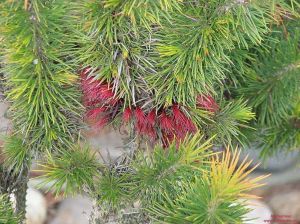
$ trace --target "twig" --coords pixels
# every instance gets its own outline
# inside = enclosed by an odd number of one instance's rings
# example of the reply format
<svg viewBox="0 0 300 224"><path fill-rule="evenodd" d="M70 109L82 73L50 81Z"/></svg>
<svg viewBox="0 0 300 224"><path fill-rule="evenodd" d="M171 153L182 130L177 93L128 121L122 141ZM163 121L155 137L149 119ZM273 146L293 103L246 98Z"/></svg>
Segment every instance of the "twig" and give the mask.
<svg viewBox="0 0 300 224"><path fill-rule="evenodd" d="M28 6L28 1L30 0L24 0L24 8L27 12Z"/></svg>

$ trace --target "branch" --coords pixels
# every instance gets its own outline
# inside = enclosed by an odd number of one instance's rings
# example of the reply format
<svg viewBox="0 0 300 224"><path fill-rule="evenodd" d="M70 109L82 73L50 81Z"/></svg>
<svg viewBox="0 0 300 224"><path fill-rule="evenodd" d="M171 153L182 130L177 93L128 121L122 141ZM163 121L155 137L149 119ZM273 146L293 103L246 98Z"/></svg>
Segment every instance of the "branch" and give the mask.
<svg viewBox="0 0 300 224"><path fill-rule="evenodd" d="M29 0L24 0L24 8L27 12Z"/></svg>

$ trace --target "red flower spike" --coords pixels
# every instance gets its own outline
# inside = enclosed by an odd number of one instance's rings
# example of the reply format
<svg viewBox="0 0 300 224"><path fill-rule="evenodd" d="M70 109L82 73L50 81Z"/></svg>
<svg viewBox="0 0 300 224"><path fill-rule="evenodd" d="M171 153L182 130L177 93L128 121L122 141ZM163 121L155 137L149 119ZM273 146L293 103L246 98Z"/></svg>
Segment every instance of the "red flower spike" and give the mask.
<svg viewBox="0 0 300 224"><path fill-rule="evenodd" d="M110 99L114 97L114 94L112 90L108 84L101 84L101 86L100 84L96 90L97 92L97 96L101 99L106 100Z"/></svg>
<svg viewBox="0 0 300 224"><path fill-rule="evenodd" d="M83 94L82 100L84 105L88 108L87 117L89 119L96 119L96 123L93 125L98 127L102 127L108 124L118 111L119 107L120 100L114 96L114 93L111 87L108 83L103 82L99 80L95 80L94 77L88 77L88 75L94 70L90 67L88 67L83 69L80 73L81 79L81 86Z"/></svg>
<svg viewBox="0 0 300 224"><path fill-rule="evenodd" d="M197 102L197 106L205 109L211 112L217 112L219 110L219 106L214 99L214 98L208 95L199 95L196 100Z"/></svg>
<svg viewBox="0 0 300 224"><path fill-rule="evenodd" d="M83 101L83 105L86 107L94 107L99 106L97 104L101 103L101 102L97 100L93 101L92 101L88 99L87 100L85 96L83 96L83 100L81 101Z"/></svg>
<svg viewBox="0 0 300 224"><path fill-rule="evenodd" d="M123 120L125 123L129 122L132 116L132 111L129 107L125 109L123 113Z"/></svg>
<svg viewBox="0 0 300 224"><path fill-rule="evenodd" d="M197 131L196 125L191 121L193 120L188 119L187 122L187 130L193 133Z"/></svg>
<svg viewBox="0 0 300 224"><path fill-rule="evenodd" d="M141 108L139 107L137 107L134 112L134 113L136 120L136 126L137 130L139 133L143 133L147 127L147 121L145 117L145 115Z"/></svg>
<svg viewBox="0 0 300 224"><path fill-rule="evenodd" d="M152 110L147 116L147 118L146 116L148 126L153 127L155 126L156 118L156 114L155 110Z"/></svg>
<svg viewBox="0 0 300 224"><path fill-rule="evenodd" d="M95 127L100 128L101 128L107 125L110 121L111 120L109 116L105 116L101 117L95 124Z"/></svg>
<svg viewBox="0 0 300 224"><path fill-rule="evenodd" d="M83 94L84 96L84 101L87 105L94 101L95 104L100 103L102 103L109 104L113 106L119 101L115 97L112 88L106 83L102 83L98 80L94 80L93 78L87 78L87 77L83 75L82 82L81 82Z"/></svg>
<svg viewBox="0 0 300 224"><path fill-rule="evenodd" d="M82 90L85 96L90 99L96 99L97 97L98 91L98 87L100 84L101 83L97 80L93 80L92 78L83 78L81 83L82 87Z"/></svg>
<svg viewBox="0 0 300 224"><path fill-rule="evenodd" d="M87 118L91 119L95 119L102 113L106 111L106 108L102 107L97 107L99 108L94 108L88 111L87 114Z"/></svg>
<svg viewBox="0 0 300 224"><path fill-rule="evenodd" d="M186 136L188 132L182 125L178 124L175 126L175 133L176 137L180 139L184 139Z"/></svg>
<svg viewBox="0 0 300 224"><path fill-rule="evenodd" d="M95 86L96 83L91 83L87 88L85 92L86 94L90 100L107 100L113 97L113 94L111 90L110 90L108 85L103 84L99 85L99 84Z"/></svg>
<svg viewBox="0 0 300 224"><path fill-rule="evenodd" d="M168 133L172 133L174 128L174 123L171 117L170 117L164 112L162 112L160 119L160 125L161 129L167 131Z"/></svg>
<svg viewBox="0 0 300 224"><path fill-rule="evenodd" d="M176 126L176 130L180 132L182 130L191 131L189 132L194 132L196 131L196 127L192 121L191 119L190 119L180 110L178 105L173 105L172 108L174 119Z"/></svg>
<svg viewBox="0 0 300 224"><path fill-rule="evenodd" d="M182 111L180 110L178 105L174 104L172 107L173 114L174 118L176 124L185 124L186 120L188 119Z"/></svg>
<svg viewBox="0 0 300 224"><path fill-rule="evenodd" d="M145 115L144 113L140 107L137 107L134 112L135 113L135 117L138 122L145 123L146 119L145 121Z"/></svg>
<svg viewBox="0 0 300 224"><path fill-rule="evenodd" d="M141 134L147 135L151 140L155 140L157 138L157 134L155 129L156 115L155 111L152 111L146 116L143 111L139 108L136 108L135 112L136 122L136 127L137 131Z"/></svg>

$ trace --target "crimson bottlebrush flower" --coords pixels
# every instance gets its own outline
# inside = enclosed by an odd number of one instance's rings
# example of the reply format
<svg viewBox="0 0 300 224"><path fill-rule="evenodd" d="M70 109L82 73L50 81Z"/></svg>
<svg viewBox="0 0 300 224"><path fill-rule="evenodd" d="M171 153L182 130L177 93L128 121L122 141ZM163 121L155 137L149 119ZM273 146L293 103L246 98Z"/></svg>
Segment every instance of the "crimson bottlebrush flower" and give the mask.
<svg viewBox="0 0 300 224"><path fill-rule="evenodd" d="M87 112L87 118L91 119L95 119L104 112L106 111L106 108L102 107L99 107L91 109Z"/></svg>
<svg viewBox="0 0 300 224"><path fill-rule="evenodd" d="M191 132L196 132L197 129L195 124L194 124L192 120L187 118L186 124L187 130L189 130Z"/></svg>
<svg viewBox="0 0 300 224"><path fill-rule="evenodd" d="M111 119L109 115L105 115L103 116L99 119L98 120L95 124L94 126L100 128L104 127L105 126L109 123Z"/></svg>
<svg viewBox="0 0 300 224"><path fill-rule="evenodd" d="M176 138L180 139L184 139L189 132L186 130L186 128L179 124L176 124L175 127L175 132Z"/></svg>
<svg viewBox="0 0 300 224"><path fill-rule="evenodd" d="M219 106L216 102L212 96L208 95L199 95L196 100L197 106L205 109L211 112L217 112L219 110Z"/></svg>
<svg viewBox="0 0 300 224"><path fill-rule="evenodd" d="M100 81L101 80L96 80L92 77L87 77L91 70L89 67L82 70L80 76L81 74L81 86L83 94L83 104L87 107L87 111L88 111L86 115L88 119L92 119L96 120L94 126L98 127L102 127L108 124L112 120L114 116L117 112L119 108L119 104L120 100L115 97L112 89L108 83Z"/></svg>
<svg viewBox="0 0 300 224"><path fill-rule="evenodd" d="M149 113L146 118L147 122L147 125L151 127L154 127L155 126L156 118L156 114L155 110L153 110L150 112Z"/></svg>
<svg viewBox="0 0 300 224"><path fill-rule="evenodd" d="M160 125L161 129L166 131L167 132L173 132L174 127L174 123L172 117L168 116L165 112L164 110L161 114L160 119Z"/></svg>
<svg viewBox="0 0 300 224"><path fill-rule="evenodd" d="M192 133L196 131L196 127L192 120L185 115L180 109L179 105L177 104L173 104L172 109L172 116L167 116L166 111L162 112L160 119L160 126L162 130L162 136L163 134L162 140L164 147L168 147L171 142L176 141L177 146L184 138L185 138L187 134Z"/></svg>
<svg viewBox="0 0 300 224"><path fill-rule="evenodd" d="M99 103L104 103L106 104L115 105L118 101L114 95L113 91L109 84L98 80L94 80L94 79L83 74L82 77L81 86L82 88L85 105L87 105Z"/></svg>
<svg viewBox="0 0 300 224"><path fill-rule="evenodd" d="M143 111L140 107L137 107L134 112L136 120L139 122L144 123L146 122L145 117L145 115Z"/></svg>
<svg viewBox="0 0 300 224"><path fill-rule="evenodd" d="M98 97L104 100L106 100L114 97L114 94L112 90L108 84L102 84L97 87L99 88L94 89L98 91L97 93Z"/></svg>
<svg viewBox="0 0 300 224"><path fill-rule="evenodd" d="M83 69L80 74L81 78L81 84L83 91L89 90L88 89L88 88L90 84L94 85L95 84L94 80L90 77L88 77L88 74L91 69L92 68L85 68L87 69Z"/></svg>
<svg viewBox="0 0 300 224"><path fill-rule="evenodd" d="M156 118L156 114L155 110L152 110L152 111L148 113L149 114L145 117L146 121L146 122L142 130L143 134L147 135L148 136L153 140L155 140L157 137L157 133L155 129Z"/></svg>
<svg viewBox="0 0 300 224"><path fill-rule="evenodd" d="M97 82L93 82L95 83L91 83L87 88L86 92L85 92L90 100L101 100L108 101L114 97L114 93L113 92L110 88L108 84L97 84Z"/></svg>
<svg viewBox="0 0 300 224"><path fill-rule="evenodd" d="M114 105L119 101L117 100L119 99L115 98L112 88L108 85L110 84L100 84L97 90L97 98L105 103L113 106Z"/></svg>
<svg viewBox="0 0 300 224"><path fill-rule="evenodd" d="M189 118L180 110L178 105L174 104L172 107L172 110L176 127L176 129L179 133L181 130L185 130L191 132L192 132L196 131L196 127L190 118Z"/></svg>
<svg viewBox="0 0 300 224"><path fill-rule="evenodd" d="M172 107L172 110L174 118L176 123L184 123L186 121L186 117L184 113L180 110L178 105L176 104L175 103Z"/></svg>
<svg viewBox="0 0 300 224"><path fill-rule="evenodd" d="M132 116L132 112L131 107L130 109L129 107L125 109L123 113L123 122L127 123L128 122L129 122Z"/></svg>
<svg viewBox="0 0 300 224"><path fill-rule="evenodd" d="M136 121L136 127L138 132L141 133L146 129L147 125L147 120L145 119L145 115L141 108L139 107L137 107L134 112L135 117Z"/></svg>

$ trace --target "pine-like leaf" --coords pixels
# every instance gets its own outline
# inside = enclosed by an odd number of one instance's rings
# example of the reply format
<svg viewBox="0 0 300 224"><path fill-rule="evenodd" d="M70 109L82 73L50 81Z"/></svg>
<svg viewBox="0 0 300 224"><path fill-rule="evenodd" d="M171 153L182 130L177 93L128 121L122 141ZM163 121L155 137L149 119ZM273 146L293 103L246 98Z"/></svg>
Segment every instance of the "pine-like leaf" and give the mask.
<svg viewBox="0 0 300 224"><path fill-rule="evenodd" d="M67 195L71 194L72 195L86 191L90 189L94 186L96 178L99 177L98 169L100 166L95 157L95 155L92 155L88 147L83 148L73 145L71 149L67 150L63 150L59 152L59 154L49 157L45 163L41 164L44 170L41 170L44 174L40 177L42 181L41 186L48 184L50 185L49 191L53 191L57 195L60 193Z"/></svg>
<svg viewBox="0 0 300 224"><path fill-rule="evenodd" d="M20 223L20 219L15 214L13 208L13 206L8 195L6 195L0 194L0 223L7 224L18 224Z"/></svg>

